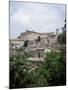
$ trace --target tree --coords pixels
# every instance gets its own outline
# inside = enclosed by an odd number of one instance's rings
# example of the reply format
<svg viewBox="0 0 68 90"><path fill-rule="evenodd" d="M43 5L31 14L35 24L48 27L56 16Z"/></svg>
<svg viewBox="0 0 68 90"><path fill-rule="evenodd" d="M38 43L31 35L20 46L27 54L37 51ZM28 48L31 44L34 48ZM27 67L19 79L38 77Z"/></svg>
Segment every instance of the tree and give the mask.
<svg viewBox="0 0 68 90"><path fill-rule="evenodd" d="M43 86L47 86L47 74L45 73L47 73L45 69L42 68L42 62L40 66L39 66L39 62L33 62L35 61L31 62L28 62L27 57L28 59L27 52L25 53L24 49L23 48L22 53L21 55L21 50L18 50L15 55L11 56L10 59L10 88L19 88L34 87ZM35 65L33 64L36 63ZM32 67L35 66L34 68ZM37 64L38 66L36 66ZM36 68L37 67L39 68Z"/></svg>
<svg viewBox="0 0 68 90"><path fill-rule="evenodd" d="M62 44L66 45L66 21L65 19L65 23L63 27L62 28L62 34L61 32L58 37L58 41L61 45Z"/></svg>
<svg viewBox="0 0 68 90"><path fill-rule="evenodd" d="M63 30L61 34L59 34L58 39L59 45L60 43L60 48L59 52L54 51L46 52L45 55L46 53L46 57L43 63L42 61L40 65L39 66L39 62L36 62L32 61L32 62L27 60L30 55L28 51L27 53L25 50L25 48L21 48L23 49L19 48L16 52L16 53L11 56L10 57L10 88L20 88L33 87L52 86L62 85L66 85L66 31L65 24ZM22 46L27 47L28 45L28 40L26 40L25 42L24 40L24 45ZM37 38L39 38L38 41L40 41L40 37ZM40 53L38 56L40 57Z"/></svg>
<svg viewBox="0 0 68 90"><path fill-rule="evenodd" d="M45 67L49 74L48 83L48 85L52 86L56 85L54 86L59 85L66 85L66 28L64 27L61 34L59 34L58 39L59 45L60 43L60 48L59 53L58 53L54 51L52 51L46 54L46 61L43 66L47 66ZM64 26L65 26L65 25L64 24Z"/></svg>
<svg viewBox="0 0 68 90"><path fill-rule="evenodd" d="M45 67L49 74L48 83L48 85L53 86L61 85L65 85L65 66L64 66L62 58L63 58L61 52L58 53L54 51L52 51L46 54L46 62L44 63L46 67Z"/></svg>
<svg viewBox="0 0 68 90"><path fill-rule="evenodd" d="M58 38L58 42L61 44L66 44L66 31L64 29L64 27L62 33L59 34Z"/></svg>
<svg viewBox="0 0 68 90"><path fill-rule="evenodd" d="M58 37L58 41L60 44L60 50L62 57L61 61L63 65L63 70L65 71L61 74L63 74L63 78L66 84L66 20L65 18L65 23L63 27L61 35L60 33Z"/></svg>
<svg viewBox="0 0 68 90"><path fill-rule="evenodd" d="M26 83L27 85L26 80L26 75L28 75L27 72L28 74L27 65L26 59L27 61L27 56L25 54L24 50L22 50L22 55L20 51L21 50L18 50L15 55L11 56L10 59L10 88L18 88L25 87ZM25 85L24 86L24 84L25 84Z"/></svg>

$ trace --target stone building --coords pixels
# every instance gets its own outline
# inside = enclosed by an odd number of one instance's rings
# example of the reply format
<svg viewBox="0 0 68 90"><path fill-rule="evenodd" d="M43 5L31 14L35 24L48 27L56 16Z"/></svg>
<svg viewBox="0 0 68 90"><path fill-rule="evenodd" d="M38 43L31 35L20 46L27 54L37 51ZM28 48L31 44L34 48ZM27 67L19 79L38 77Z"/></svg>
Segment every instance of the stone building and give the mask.
<svg viewBox="0 0 68 90"><path fill-rule="evenodd" d="M58 33L58 32L42 33L40 33L32 31L27 30L27 31L20 34L20 36L18 36L18 37L14 39L10 39L10 43L13 44L13 48L12 46L13 49L23 47L24 43L24 41L28 40L28 44L27 49L29 50L42 51L46 50L47 49L57 49L58 45L57 41ZM38 41L38 37L40 37L40 41Z"/></svg>

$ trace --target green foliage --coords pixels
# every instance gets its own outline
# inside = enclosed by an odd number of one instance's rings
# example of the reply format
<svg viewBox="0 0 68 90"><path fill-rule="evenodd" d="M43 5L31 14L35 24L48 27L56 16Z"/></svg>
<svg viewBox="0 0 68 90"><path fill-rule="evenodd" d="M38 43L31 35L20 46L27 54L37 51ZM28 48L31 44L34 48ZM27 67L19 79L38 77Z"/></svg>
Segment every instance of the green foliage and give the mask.
<svg viewBox="0 0 68 90"><path fill-rule="evenodd" d="M28 41L25 41L24 43L24 47L21 48L16 50L16 54L12 55L10 58L10 88L19 88L34 87L50 86L63 85L67 84L66 83L66 34L65 27L67 26L65 26L63 31L60 35L59 33L58 39L59 45L60 43L60 48L59 52L53 51L45 53L46 58L45 58L44 62L28 61L27 58L31 56L34 56L34 53L32 52L26 52L25 47L29 46L28 45ZM39 36L38 39L39 42L41 40Z"/></svg>
<svg viewBox="0 0 68 90"><path fill-rule="evenodd" d="M61 44L66 44L66 20L65 18L65 23L63 27L62 28L62 32L63 33L59 34L58 38L58 42Z"/></svg>
<svg viewBox="0 0 68 90"><path fill-rule="evenodd" d="M42 68L42 63L32 62L27 61L28 55L27 57L28 53L26 52L25 52L24 48L21 55L21 51L19 50L16 51L18 52L14 55L10 57L10 88L21 88L30 87L45 86L47 85L47 82L46 75L43 75L42 71L43 73L41 66Z"/></svg>
<svg viewBox="0 0 68 90"><path fill-rule="evenodd" d="M65 81L65 73L66 75L65 70L65 66L62 60L63 57L62 56L61 52L58 53L53 51L49 53L47 53L46 57L47 55L46 59L46 63L45 61L46 68L45 66L46 69L49 73L48 83L50 86L54 85L52 86L56 85L54 86L59 85L65 85L66 81L65 83L66 79Z"/></svg>
<svg viewBox="0 0 68 90"><path fill-rule="evenodd" d="M42 62L38 63L40 62L36 62L32 61L34 62L27 61L28 56L27 55L25 52L24 50L22 54L19 52L14 55L10 58L11 62L10 60L10 88L18 88L33 87L38 87L47 86L51 85L49 86L56 85L65 85L65 68L64 64L65 65L63 61L64 60L62 56L62 53L60 52L58 53L53 51L51 52L46 53L46 59L45 61L41 63Z"/></svg>
<svg viewBox="0 0 68 90"><path fill-rule="evenodd" d="M59 85L66 85L66 23L62 29L62 33L60 35L59 33L58 40L58 41L60 45L59 53L58 53L54 51L50 52L46 54L46 62L44 64L46 65L43 65L47 67L45 67L48 72L49 72L48 85L52 86L53 84L53 86L56 85L54 86Z"/></svg>
<svg viewBox="0 0 68 90"><path fill-rule="evenodd" d="M66 44L66 31L64 31L60 34L59 34L58 38L58 42L61 44Z"/></svg>

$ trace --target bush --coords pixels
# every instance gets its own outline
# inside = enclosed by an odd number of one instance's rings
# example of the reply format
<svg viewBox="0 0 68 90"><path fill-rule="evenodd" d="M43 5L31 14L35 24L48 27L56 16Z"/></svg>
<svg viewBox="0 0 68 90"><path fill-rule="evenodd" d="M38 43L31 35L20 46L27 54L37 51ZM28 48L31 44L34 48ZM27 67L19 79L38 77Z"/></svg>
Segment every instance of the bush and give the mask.
<svg viewBox="0 0 68 90"><path fill-rule="evenodd" d="M64 63L64 60L62 60L63 58L61 52L58 53L53 51L48 53L47 52L46 58L46 62L44 64L46 65L43 65L47 67L45 67L49 74L48 83L50 86L53 86L56 85L54 86L59 85L65 85L66 83L66 71Z"/></svg>

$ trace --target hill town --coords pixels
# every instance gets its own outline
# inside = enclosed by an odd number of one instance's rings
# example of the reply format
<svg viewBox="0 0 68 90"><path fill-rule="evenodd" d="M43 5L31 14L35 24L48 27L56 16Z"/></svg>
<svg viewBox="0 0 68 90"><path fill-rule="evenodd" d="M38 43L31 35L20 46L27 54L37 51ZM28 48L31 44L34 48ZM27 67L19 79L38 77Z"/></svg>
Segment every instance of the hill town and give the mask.
<svg viewBox="0 0 68 90"><path fill-rule="evenodd" d="M30 52L32 52L34 56L33 57L35 58L30 57L29 59L32 60L34 59L34 61L37 56L37 61L39 56L39 59L44 60L40 57L43 57L43 53L45 52L54 49L52 50L57 50L58 52L59 46L59 45L57 41L58 34L59 34L58 30L57 28L56 32L41 33L28 30L27 30L24 32L20 34L21 35L16 38L12 39L10 39L10 54L12 54L16 53L16 49L19 48L24 47L25 45L26 49L25 47L25 51Z"/></svg>

